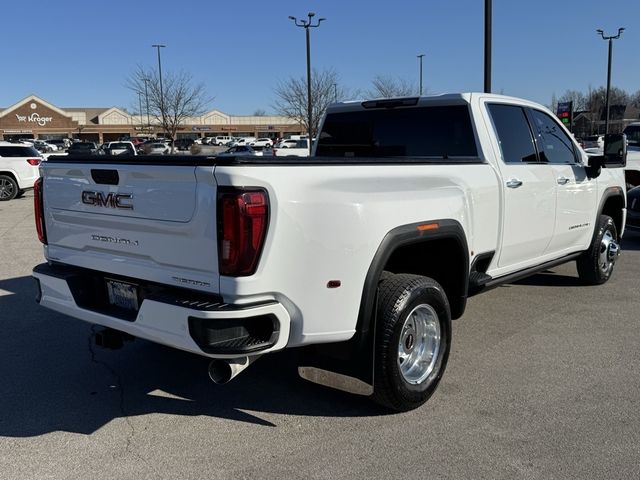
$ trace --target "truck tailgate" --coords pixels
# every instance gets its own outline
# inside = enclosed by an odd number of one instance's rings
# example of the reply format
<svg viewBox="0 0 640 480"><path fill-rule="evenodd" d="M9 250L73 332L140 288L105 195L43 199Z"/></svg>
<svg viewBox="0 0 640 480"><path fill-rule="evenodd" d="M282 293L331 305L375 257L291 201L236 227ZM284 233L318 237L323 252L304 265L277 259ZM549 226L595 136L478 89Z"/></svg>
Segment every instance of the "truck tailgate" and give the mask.
<svg viewBox="0 0 640 480"><path fill-rule="evenodd" d="M218 292L218 268L216 234L216 187L212 165L172 165L147 163L139 164L58 162L43 166L45 221L48 242L47 253L48 259L101 271L212 292Z"/></svg>

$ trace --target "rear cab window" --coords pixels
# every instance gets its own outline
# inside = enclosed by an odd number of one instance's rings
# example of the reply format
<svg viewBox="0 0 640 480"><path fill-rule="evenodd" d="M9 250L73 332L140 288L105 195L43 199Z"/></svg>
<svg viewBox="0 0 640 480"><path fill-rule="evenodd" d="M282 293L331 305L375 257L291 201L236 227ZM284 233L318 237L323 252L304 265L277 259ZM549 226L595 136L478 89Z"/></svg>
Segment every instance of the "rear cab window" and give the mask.
<svg viewBox="0 0 640 480"><path fill-rule="evenodd" d="M385 108L367 108L360 110L328 113L319 136L316 152L316 156L343 157L397 158L400 163L402 158L410 157L453 162L472 159L478 161L478 150L468 104L444 105Z"/></svg>

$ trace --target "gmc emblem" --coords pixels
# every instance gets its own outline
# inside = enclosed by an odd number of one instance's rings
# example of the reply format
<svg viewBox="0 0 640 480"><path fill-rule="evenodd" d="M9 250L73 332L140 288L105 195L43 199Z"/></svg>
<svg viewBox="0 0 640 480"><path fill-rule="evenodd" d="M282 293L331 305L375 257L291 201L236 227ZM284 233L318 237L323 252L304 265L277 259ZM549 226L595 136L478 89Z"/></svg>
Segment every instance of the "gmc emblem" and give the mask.
<svg viewBox="0 0 640 480"><path fill-rule="evenodd" d="M133 194L117 194L111 193L105 194L101 192L89 191L82 191L82 203L95 206L122 209L133 209L133 205L130 203L124 203L128 200L132 200Z"/></svg>

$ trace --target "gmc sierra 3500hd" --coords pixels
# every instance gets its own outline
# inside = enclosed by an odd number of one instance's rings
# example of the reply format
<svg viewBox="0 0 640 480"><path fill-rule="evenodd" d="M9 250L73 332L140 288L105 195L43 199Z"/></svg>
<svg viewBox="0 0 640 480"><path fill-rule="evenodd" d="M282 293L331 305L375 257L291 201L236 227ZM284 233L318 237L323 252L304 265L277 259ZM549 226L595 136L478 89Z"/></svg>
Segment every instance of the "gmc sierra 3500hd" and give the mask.
<svg viewBox="0 0 640 480"><path fill-rule="evenodd" d="M142 160L138 157L52 157L41 165L42 178L35 190L36 225L47 262L34 268L40 305L114 330L212 358L208 373L217 384L228 381L261 354L300 346L299 373L305 379L368 396L392 410L408 410L423 404L435 390L446 367L451 345L451 320L462 316L469 296L568 261L576 261L580 278L589 285L608 281L617 258L626 215L624 176L626 145L624 135L608 135L604 155L588 158L562 124L544 107L521 99L478 93L398 98L336 104L328 108L311 157L257 157L233 158L161 156Z"/></svg>

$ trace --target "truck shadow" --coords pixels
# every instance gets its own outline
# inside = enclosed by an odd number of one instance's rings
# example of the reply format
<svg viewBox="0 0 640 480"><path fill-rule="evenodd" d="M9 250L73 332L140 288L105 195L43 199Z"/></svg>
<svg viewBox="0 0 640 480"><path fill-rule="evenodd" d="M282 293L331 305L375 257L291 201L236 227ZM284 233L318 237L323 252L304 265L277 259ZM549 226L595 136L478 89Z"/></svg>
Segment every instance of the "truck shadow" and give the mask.
<svg viewBox="0 0 640 480"><path fill-rule="evenodd" d="M115 352L94 347L91 336L93 326L40 307L34 301L35 285L31 276L0 280L0 379L0 436L29 437L56 431L63 431L90 434L116 418L158 413L192 416L207 416L275 427L274 414L333 417L377 416L389 414L365 398L314 385L299 378L297 374L295 350L266 355L225 386L214 385L208 378L206 358L137 339Z"/></svg>

